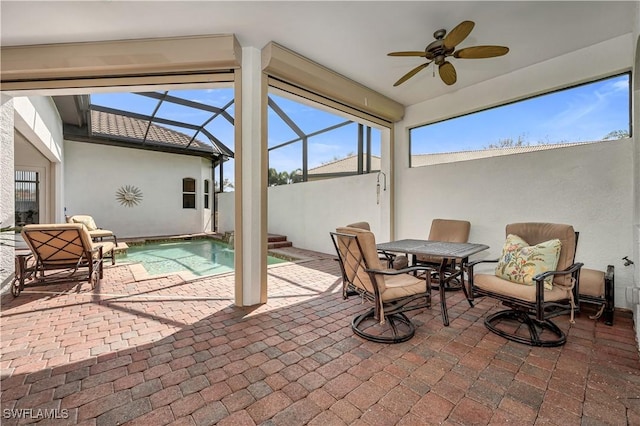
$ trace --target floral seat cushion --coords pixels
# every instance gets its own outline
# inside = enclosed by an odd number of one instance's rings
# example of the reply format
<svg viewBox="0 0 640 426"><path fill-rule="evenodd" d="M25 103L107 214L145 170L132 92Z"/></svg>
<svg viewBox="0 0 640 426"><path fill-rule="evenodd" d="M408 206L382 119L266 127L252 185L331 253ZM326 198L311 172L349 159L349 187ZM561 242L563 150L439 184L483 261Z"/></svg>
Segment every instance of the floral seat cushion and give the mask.
<svg viewBox="0 0 640 426"><path fill-rule="evenodd" d="M515 283L527 285L534 285L533 277L543 272L556 270L561 249L561 243L559 239L554 239L531 246L523 239L517 235L509 234L503 247L502 253L495 271L495 275L501 278ZM545 278L544 283L545 288L551 290L552 284L553 276Z"/></svg>

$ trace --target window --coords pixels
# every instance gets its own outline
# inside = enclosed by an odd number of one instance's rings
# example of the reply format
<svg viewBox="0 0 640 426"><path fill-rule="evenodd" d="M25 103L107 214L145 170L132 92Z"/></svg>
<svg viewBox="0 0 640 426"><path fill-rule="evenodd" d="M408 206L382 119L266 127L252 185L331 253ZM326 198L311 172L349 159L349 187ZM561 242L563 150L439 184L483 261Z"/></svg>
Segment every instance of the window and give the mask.
<svg viewBox="0 0 640 426"><path fill-rule="evenodd" d="M38 172L30 171L25 171L15 170L15 220L16 226L23 226L27 224L39 224L39 176Z"/></svg>
<svg viewBox="0 0 640 426"><path fill-rule="evenodd" d="M183 208L187 209L194 209L196 208L195 179L189 178L183 178Z"/></svg>
<svg viewBox="0 0 640 426"><path fill-rule="evenodd" d="M270 186L375 172L380 170L381 130L345 118L336 112L328 112L326 107L317 106L310 101L297 98L294 100L270 93L268 101L269 108L268 123L269 182Z"/></svg>
<svg viewBox="0 0 640 426"><path fill-rule="evenodd" d="M209 180L204 179L204 207L205 209L209 209L209 194L210 196L209 187Z"/></svg>
<svg viewBox="0 0 640 426"><path fill-rule="evenodd" d="M572 144L602 141L630 136L631 122L630 72L596 81L560 90L504 105L426 125L410 129L410 167L475 159L485 157L549 149Z"/></svg>

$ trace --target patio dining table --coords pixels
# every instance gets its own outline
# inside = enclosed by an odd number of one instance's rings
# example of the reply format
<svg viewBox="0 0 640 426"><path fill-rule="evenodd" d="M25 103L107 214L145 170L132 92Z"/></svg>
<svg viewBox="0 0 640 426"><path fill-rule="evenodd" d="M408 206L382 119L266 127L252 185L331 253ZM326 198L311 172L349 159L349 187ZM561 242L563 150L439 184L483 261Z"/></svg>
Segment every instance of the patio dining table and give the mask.
<svg viewBox="0 0 640 426"><path fill-rule="evenodd" d="M439 290L441 307L443 322L445 326L449 325L448 314L445 295L445 288L452 280L459 279L463 291L471 306L473 306L468 294L464 279L464 271L470 256L488 249L489 245L473 243L462 243L412 239L404 239L400 240L377 244L377 248L380 252L387 253L402 253L410 255L423 255L441 258L441 262L437 270L439 282ZM459 267L452 270L447 270L446 266L451 261L459 262Z"/></svg>

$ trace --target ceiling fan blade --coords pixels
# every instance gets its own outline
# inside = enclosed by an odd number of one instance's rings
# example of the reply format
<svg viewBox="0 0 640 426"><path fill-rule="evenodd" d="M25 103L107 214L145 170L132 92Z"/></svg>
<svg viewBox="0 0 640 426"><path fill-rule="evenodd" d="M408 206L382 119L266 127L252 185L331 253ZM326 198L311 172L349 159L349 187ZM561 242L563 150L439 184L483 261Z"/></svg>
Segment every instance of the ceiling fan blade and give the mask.
<svg viewBox="0 0 640 426"><path fill-rule="evenodd" d="M411 70L399 79L393 86L395 87L403 83L423 69L427 67L431 62L427 62L416 67Z"/></svg>
<svg viewBox="0 0 640 426"><path fill-rule="evenodd" d="M453 65L449 62L446 61L439 66L439 74L444 83L448 85L452 85L456 82L457 78L456 70Z"/></svg>
<svg viewBox="0 0 640 426"><path fill-rule="evenodd" d="M476 46L472 47L465 48L455 52L453 56L456 58L464 58L469 59L484 58L488 58L500 56L504 55L509 52L509 48L502 46Z"/></svg>
<svg viewBox="0 0 640 426"><path fill-rule="evenodd" d="M399 52L394 52L388 53L388 56L414 56L425 57L425 51L401 51Z"/></svg>
<svg viewBox="0 0 640 426"><path fill-rule="evenodd" d="M465 39L470 33L474 27L475 23L471 21L463 21L447 34L443 41L445 48L449 49L453 48Z"/></svg>

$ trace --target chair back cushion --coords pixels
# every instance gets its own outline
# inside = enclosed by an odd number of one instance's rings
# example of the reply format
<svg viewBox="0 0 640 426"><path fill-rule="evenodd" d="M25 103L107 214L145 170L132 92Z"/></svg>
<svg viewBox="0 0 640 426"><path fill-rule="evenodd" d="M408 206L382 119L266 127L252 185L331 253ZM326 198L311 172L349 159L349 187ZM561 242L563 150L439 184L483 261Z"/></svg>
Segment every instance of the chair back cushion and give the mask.
<svg viewBox="0 0 640 426"><path fill-rule="evenodd" d="M358 222L346 225L346 227L355 228L357 228L369 231L371 230L370 227L369 223L365 221L360 221L362 222Z"/></svg>
<svg viewBox="0 0 640 426"><path fill-rule="evenodd" d="M86 215L75 215L70 217L69 222L72 223L79 223L84 224L89 231L93 231L97 229L98 229L92 216Z"/></svg>
<svg viewBox="0 0 640 426"><path fill-rule="evenodd" d="M341 227L336 229L337 234L345 234L354 236L358 244L350 243L347 238L338 236L338 247L344 263L346 278L352 282L355 286L365 290L373 294L374 290L373 286L376 285L382 294L385 290L384 277L378 275L373 278L377 281L374 285L370 274L365 271L366 268L379 269L384 269L381 265L376 246L375 237L373 233L363 229L351 227Z"/></svg>
<svg viewBox="0 0 640 426"><path fill-rule="evenodd" d="M468 221L445 219L433 219L430 230L429 236L429 240L449 242L459 242L464 243L468 242L470 231L470 222Z"/></svg>
<svg viewBox="0 0 640 426"><path fill-rule="evenodd" d="M92 247L92 241L86 228L83 224L76 223L72 224L34 224L24 226L21 233L26 243L39 261L45 264L53 265L77 262L84 256L86 252L91 251Z"/></svg>
<svg viewBox="0 0 640 426"><path fill-rule="evenodd" d="M576 251L576 235L573 226L564 224L542 223L528 222L530 223L515 223L506 225L506 235L514 234L520 237L532 246L554 239L559 239L561 243L561 248L557 263L556 270L562 271L573 265ZM553 283L563 286L569 286L571 283L571 275L558 275L553 278Z"/></svg>
<svg viewBox="0 0 640 426"><path fill-rule="evenodd" d="M464 243L468 242L470 231L470 222L468 221L447 219L433 219L431 225L429 236L429 240L448 242L457 242ZM421 255L417 255L416 258L419 262L434 263L441 263L441 258L437 257Z"/></svg>

